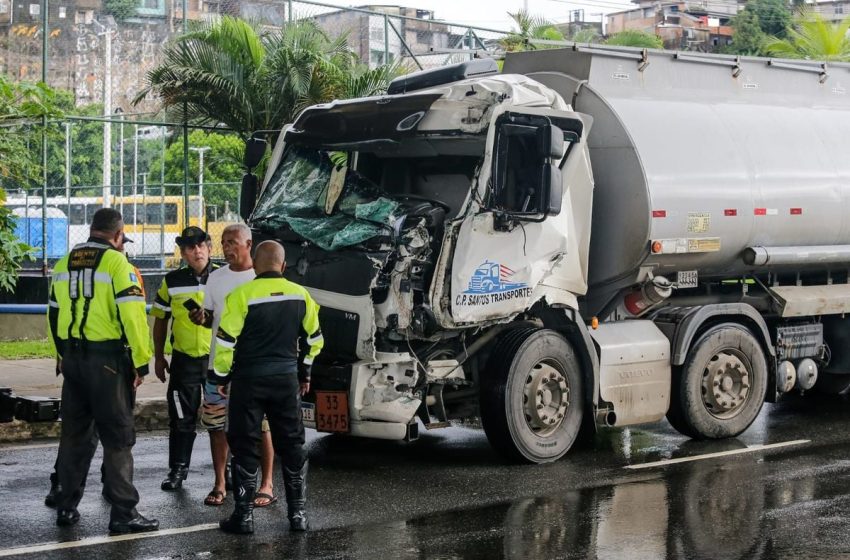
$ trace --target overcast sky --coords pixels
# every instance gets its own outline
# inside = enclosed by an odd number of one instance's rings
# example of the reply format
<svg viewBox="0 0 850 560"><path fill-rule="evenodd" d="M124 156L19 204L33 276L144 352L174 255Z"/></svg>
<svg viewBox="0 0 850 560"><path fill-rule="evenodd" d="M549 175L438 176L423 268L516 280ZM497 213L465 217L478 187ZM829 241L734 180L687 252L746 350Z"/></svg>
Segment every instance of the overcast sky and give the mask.
<svg viewBox="0 0 850 560"><path fill-rule="evenodd" d="M436 18L468 25L484 27L507 31L511 29L511 21L507 14L522 8L524 0L389 0L354 3L350 1L323 0L327 3L342 6L361 6L371 4L385 4L406 6L435 11ZM554 22L564 22L569 20L569 11L584 9L586 21L600 21L600 14L623 10L636 6L627 0L527 0L528 10L532 15L541 15Z"/></svg>

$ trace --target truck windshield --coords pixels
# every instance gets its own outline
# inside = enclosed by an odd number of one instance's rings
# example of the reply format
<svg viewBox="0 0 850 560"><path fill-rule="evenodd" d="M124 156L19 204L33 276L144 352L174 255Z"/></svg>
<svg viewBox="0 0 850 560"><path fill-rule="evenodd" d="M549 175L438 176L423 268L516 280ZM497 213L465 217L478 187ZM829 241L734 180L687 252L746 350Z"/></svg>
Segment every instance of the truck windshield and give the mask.
<svg viewBox="0 0 850 560"><path fill-rule="evenodd" d="M276 227L286 225L300 236L327 250L333 250L357 244L383 233L391 233L399 203L383 196L379 188L371 181L343 165L336 165L331 159L331 155L338 154L337 163L345 158L345 154L293 146L289 149L258 202L253 217L253 222Z"/></svg>
<svg viewBox="0 0 850 560"><path fill-rule="evenodd" d="M327 251L359 244L380 235L392 236L400 219L411 211L426 212L428 208L439 207L447 218L457 215L468 196L471 183L483 156L483 137L453 138L445 140L411 140L400 142L392 154L381 153L373 146L360 144L358 151L339 152L329 149L290 144L259 200L251 221L261 227L279 228L285 227Z"/></svg>

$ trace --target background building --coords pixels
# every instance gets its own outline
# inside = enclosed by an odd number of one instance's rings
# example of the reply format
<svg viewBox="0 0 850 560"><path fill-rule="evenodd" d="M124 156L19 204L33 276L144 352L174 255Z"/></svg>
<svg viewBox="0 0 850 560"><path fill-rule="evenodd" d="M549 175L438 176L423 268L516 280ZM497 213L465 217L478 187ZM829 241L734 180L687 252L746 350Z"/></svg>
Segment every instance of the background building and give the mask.
<svg viewBox="0 0 850 560"><path fill-rule="evenodd" d="M726 0L711 0L675 2L660 2L648 0L633 0L637 6L633 9L607 14L606 34L610 35L623 31L633 29L657 35L664 41L665 49L682 49L709 52L731 43L732 37L731 19L736 15L740 4Z"/></svg>

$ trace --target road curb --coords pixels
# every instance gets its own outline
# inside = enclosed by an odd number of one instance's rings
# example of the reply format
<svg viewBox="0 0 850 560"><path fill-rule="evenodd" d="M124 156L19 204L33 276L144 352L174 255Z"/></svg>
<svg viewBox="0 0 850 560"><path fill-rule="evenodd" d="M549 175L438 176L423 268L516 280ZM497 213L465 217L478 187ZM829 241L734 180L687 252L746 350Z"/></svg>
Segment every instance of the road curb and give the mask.
<svg viewBox="0 0 850 560"><path fill-rule="evenodd" d="M18 420L7 423L0 423L0 443L7 443L59 437L61 430L61 422L26 422ZM136 432L146 432L167 429L169 424L167 400L163 398L154 398L138 399L134 411Z"/></svg>

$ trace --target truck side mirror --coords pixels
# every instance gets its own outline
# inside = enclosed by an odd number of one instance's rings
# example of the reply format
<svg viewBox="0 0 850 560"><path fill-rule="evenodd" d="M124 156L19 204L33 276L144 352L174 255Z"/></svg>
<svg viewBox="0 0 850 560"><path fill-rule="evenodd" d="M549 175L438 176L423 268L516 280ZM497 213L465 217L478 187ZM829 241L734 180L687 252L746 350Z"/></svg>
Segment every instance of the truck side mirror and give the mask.
<svg viewBox="0 0 850 560"><path fill-rule="evenodd" d="M489 206L495 210L503 212L505 216L515 220L532 221L542 221L546 216L560 214L563 191L561 172L558 165L565 152L564 132L558 127L546 122L522 124L505 121L498 129L494 153L493 178Z"/></svg>
<svg viewBox="0 0 850 560"><path fill-rule="evenodd" d="M252 136L245 142L244 163L247 169L252 169L258 166L266 152L267 144L268 144L266 140Z"/></svg>
<svg viewBox="0 0 850 560"><path fill-rule="evenodd" d="M548 206L547 215L557 216L561 212L563 192L562 174L560 169L557 164L547 163L544 167L543 173L544 193L548 193Z"/></svg>
<svg viewBox="0 0 850 560"><path fill-rule="evenodd" d="M563 192L562 176L558 163L564 156L565 150L564 131L559 127L552 125L541 127L541 143L544 154L549 155L544 160L542 177L543 185L543 193L548 194L546 201L548 215L558 215L561 211ZM550 161L556 159L556 164Z"/></svg>
<svg viewBox="0 0 850 560"><path fill-rule="evenodd" d="M252 212L257 199L258 189L258 177L250 173L246 173L243 177L240 195L240 205L239 212L243 220L247 221Z"/></svg>
<svg viewBox="0 0 850 560"><path fill-rule="evenodd" d="M541 147L544 154L548 154L548 157L560 160L564 155L565 148L564 137L564 131L558 127L553 125L548 125L540 128L540 135Z"/></svg>

